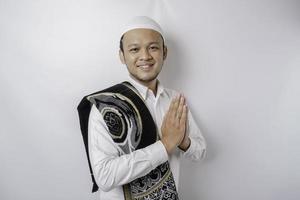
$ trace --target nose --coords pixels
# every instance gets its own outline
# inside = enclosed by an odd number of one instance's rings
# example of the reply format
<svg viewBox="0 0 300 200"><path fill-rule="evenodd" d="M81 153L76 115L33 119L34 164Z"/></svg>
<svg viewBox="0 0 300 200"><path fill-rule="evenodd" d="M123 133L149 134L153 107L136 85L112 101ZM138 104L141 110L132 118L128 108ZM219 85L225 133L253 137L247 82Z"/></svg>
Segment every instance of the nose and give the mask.
<svg viewBox="0 0 300 200"><path fill-rule="evenodd" d="M140 56L140 60L148 60L152 59L152 57L148 50L146 49L142 49L141 52Z"/></svg>

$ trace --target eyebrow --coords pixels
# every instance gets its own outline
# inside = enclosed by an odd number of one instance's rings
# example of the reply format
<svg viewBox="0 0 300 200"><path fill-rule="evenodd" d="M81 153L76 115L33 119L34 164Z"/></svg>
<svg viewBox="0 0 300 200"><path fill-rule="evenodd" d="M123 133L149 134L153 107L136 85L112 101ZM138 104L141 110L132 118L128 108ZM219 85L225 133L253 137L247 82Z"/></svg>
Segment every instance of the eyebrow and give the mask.
<svg viewBox="0 0 300 200"><path fill-rule="evenodd" d="M135 43L131 44L130 43L127 47L129 48L133 46L139 46L139 44ZM150 42L148 45L156 44L159 45L159 42Z"/></svg>
<svg viewBox="0 0 300 200"><path fill-rule="evenodd" d="M133 44L129 44L128 47L137 46L139 45L135 43Z"/></svg>

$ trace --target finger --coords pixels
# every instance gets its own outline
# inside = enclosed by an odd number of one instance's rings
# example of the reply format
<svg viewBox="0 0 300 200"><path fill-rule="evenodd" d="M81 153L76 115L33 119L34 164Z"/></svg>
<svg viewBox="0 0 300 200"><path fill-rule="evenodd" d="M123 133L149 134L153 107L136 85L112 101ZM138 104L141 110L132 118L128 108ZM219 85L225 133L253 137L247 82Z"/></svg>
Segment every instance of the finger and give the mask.
<svg viewBox="0 0 300 200"><path fill-rule="evenodd" d="M186 103L183 107L183 111L180 121L180 126L184 127L186 125L187 117L187 113L188 111Z"/></svg>
<svg viewBox="0 0 300 200"><path fill-rule="evenodd" d="M167 112L164 116L163 121L161 125L161 129L162 137L164 136L166 128L167 120Z"/></svg>
<svg viewBox="0 0 300 200"><path fill-rule="evenodd" d="M172 115L175 119L176 117L177 111L179 104L181 96L181 94L177 95L179 96L176 96L173 107L172 111Z"/></svg>
<svg viewBox="0 0 300 200"><path fill-rule="evenodd" d="M173 98L170 103L168 111L171 111L173 109L176 98Z"/></svg>
<svg viewBox="0 0 300 200"><path fill-rule="evenodd" d="M168 116L168 112L166 113L165 114L163 118L162 125L163 126L164 126L166 122Z"/></svg>
<svg viewBox="0 0 300 200"><path fill-rule="evenodd" d="M168 110L169 113L170 118L171 116L174 117L175 115L175 104L177 100L177 96L173 98L170 104L169 111Z"/></svg>
<svg viewBox="0 0 300 200"><path fill-rule="evenodd" d="M174 108L173 109L174 106L175 98L173 98L170 103L169 107L165 115L165 119L166 121L169 117L170 118L172 111Z"/></svg>
<svg viewBox="0 0 300 200"><path fill-rule="evenodd" d="M185 103L185 98L182 96L181 96L179 104L176 115L177 115L177 118L180 119L182 115L183 109L183 107Z"/></svg>
<svg viewBox="0 0 300 200"><path fill-rule="evenodd" d="M176 98L175 100L174 107L175 111L177 111L180 101L180 100L182 96L180 93Z"/></svg>

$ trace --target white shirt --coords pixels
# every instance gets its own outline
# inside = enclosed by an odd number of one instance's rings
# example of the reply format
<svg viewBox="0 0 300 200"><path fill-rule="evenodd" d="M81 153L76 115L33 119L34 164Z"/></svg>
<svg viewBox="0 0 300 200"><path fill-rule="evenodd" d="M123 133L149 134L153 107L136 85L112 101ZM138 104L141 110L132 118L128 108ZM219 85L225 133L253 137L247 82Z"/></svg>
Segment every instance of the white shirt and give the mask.
<svg viewBox="0 0 300 200"><path fill-rule="evenodd" d="M189 136L191 140L190 147L184 152L177 147L170 156L168 154L164 146L160 140L151 145L133 152L129 154L121 155L116 145L109 134L108 129L99 110L93 105L90 112L88 128L89 142L89 152L92 169L96 182L99 187L100 200L124 200L124 195L122 185L126 184L134 180L147 174L161 164L169 160L171 170L173 174L178 192L180 164L180 159L181 155L195 161L200 160L205 157L206 147L206 143L189 110L188 113L188 126ZM168 109L171 101L179 93L173 90L164 88L158 80L157 93L156 97L151 90L139 83L129 76L128 81L136 88L143 98L158 128L159 134L161 137L161 129L160 129L164 116Z"/></svg>

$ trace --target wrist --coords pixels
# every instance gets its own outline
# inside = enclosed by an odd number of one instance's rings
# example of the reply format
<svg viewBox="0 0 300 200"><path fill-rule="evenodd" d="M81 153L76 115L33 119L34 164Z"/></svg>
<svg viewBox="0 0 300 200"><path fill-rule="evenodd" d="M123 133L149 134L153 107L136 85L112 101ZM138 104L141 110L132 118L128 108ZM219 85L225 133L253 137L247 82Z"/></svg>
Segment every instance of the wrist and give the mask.
<svg viewBox="0 0 300 200"><path fill-rule="evenodd" d="M185 151L190 147L191 141L189 137L187 137L187 138L183 140L181 144L178 146L181 150Z"/></svg>
<svg viewBox="0 0 300 200"><path fill-rule="evenodd" d="M167 141L162 138L161 141L165 148L168 154L172 154L171 153L174 147L171 146L173 145L170 145Z"/></svg>

